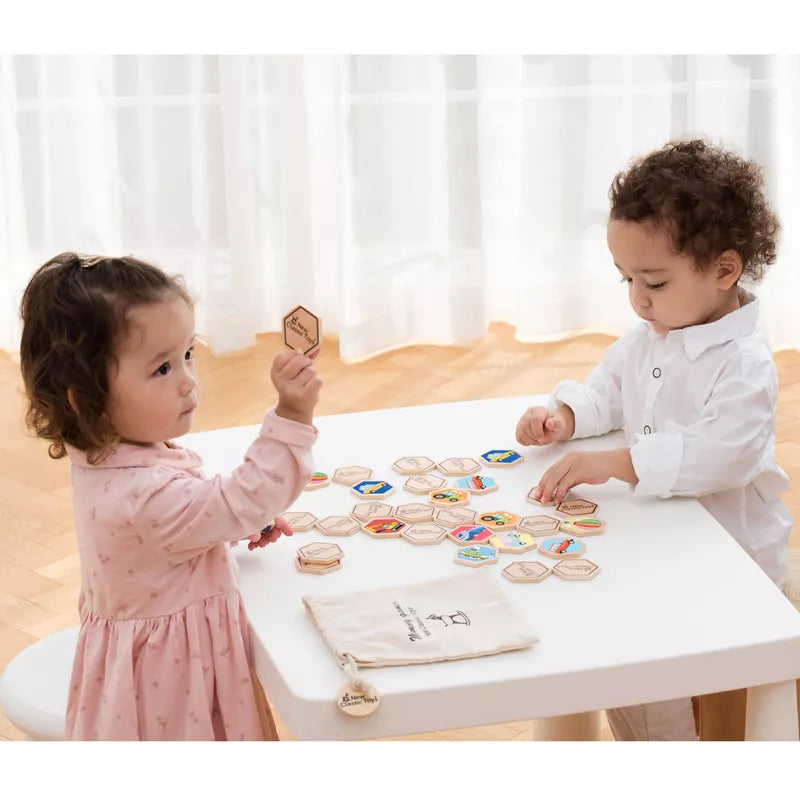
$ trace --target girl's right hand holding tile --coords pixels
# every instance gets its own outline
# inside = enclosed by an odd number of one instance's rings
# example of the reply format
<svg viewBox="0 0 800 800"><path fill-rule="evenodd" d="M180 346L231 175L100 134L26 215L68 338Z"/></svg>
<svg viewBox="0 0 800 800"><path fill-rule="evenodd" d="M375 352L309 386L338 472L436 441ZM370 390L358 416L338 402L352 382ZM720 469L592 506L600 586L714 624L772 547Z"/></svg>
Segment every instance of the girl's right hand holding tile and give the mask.
<svg viewBox="0 0 800 800"><path fill-rule="evenodd" d="M321 384L321 380L313 363L318 351L310 356L303 355L299 350L288 352L280 352L273 361L270 377L278 393L278 402L274 412L279 416L310 425L313 419L313 411L318 401Z"/></svg>

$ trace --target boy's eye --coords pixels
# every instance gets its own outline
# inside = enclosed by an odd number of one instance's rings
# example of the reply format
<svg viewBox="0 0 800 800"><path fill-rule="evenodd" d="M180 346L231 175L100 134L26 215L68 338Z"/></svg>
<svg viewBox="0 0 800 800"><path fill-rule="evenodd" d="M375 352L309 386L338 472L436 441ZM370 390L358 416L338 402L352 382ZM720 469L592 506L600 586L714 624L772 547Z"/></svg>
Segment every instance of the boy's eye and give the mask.
<svg viewBox="0 0 800 800"><path fill-rule="evenodd" d="M193 359L194 351L194 346L192 346L186 351L185 356L185 360L191 360Z"/></svg>
<svg viewBox="0 0 800 800"><path fill-rule="evenodd" d="M651 290L658 290L663 288L666 284L666 282L660 282L662 283L654 284L646 284L646 287Z"/></svg>
<svg viewBox="0 0 800 800"><path fill-rule="evenodd" d="M165 362L158 367L154 374L154 375L158 375L165 376L169 374L170 370L170 366L169 362Z"/></svg>
<svg viewBox="0 0 800 800"><path fill-rule="evenodd" d="M628 277L624 277L624 276L620 278L620 282L623 283L631 283L632 281L632 279Z"/></svg>

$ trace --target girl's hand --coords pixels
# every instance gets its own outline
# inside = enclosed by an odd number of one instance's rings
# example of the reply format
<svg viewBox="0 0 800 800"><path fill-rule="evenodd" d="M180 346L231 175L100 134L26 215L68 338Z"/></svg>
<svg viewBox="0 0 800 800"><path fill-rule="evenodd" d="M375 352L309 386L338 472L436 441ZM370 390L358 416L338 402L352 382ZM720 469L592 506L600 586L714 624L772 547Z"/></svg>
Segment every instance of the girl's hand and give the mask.
<svg viewBox="0 0 800 800"><path fill-rule="evenodd" d="M561 502L569 489L579 484L602 484L614 477L634 483L637 482L630 457L630 452L627 448L622 450L586 452L572 452L555 462L544 474L538 483L536 498L549 497L556 502Z"/></svg>
<svg viewBox="0 0 800 800"><path fill-rule="evenodd" d="M278 394L278 402L274 413L280 416L310 425L313 418L313 410L318 401L321 383L313 362L319 351L314 352L310 357L302 354L299 350L289 352L280 352L273 361L270 376Z"/></svg>
<svg viewBox="0 0 800 800"><path fill-rule="evenodd" d="M562 405L554 413L545 407L539 406L529 408L519 420L516 430L516 440L523 445L544 445L556 442L569 440L574 432L574 414L570 406Z"/></svg>
<svg viewBox="0 0 800 800"><path fill-rule="evenodd" d="M293 536L293 531L286 520L281 517L276 517L272 524L257 534L254 534L249 537L248 550L252 550L264 547L270 543L277 541L281 535L288 536Z"/></svg>

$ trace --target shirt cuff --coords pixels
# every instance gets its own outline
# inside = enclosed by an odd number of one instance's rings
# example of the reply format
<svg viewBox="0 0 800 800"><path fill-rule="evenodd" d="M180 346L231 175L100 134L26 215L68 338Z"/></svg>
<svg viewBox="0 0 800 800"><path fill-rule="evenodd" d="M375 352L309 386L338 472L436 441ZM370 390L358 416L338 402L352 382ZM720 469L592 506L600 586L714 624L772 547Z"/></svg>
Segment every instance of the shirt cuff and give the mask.
<svg viewBox="0 0 800 800"><path fill-rule="evenodd" d="M565 380L555 386L548 402L548 409L552 412L556 411L562 405L567 405L572 409L574 416L574 426L573 439L590 437L596 434L597 424L596 414L590 403L586 400L582 384L571 380Z"/></svg>
<svg viewBox="0 0 800 800"><path fill-rule="evenodd" d="M656 433L648 435L638 434L633 435L630 451L633 467L638 479L633 494L649 496L669 497L679 477L683 456L684 440L682 434Z"/></svg>
<svg viewBox="0 0 800 800"><path fill-rule="evenodd" d="M277 440L288 444L306 448L310 448L316 441L318 434L318 429L314 426L281 417L276 414L273 408L264 417L259 435Z"/></svg>

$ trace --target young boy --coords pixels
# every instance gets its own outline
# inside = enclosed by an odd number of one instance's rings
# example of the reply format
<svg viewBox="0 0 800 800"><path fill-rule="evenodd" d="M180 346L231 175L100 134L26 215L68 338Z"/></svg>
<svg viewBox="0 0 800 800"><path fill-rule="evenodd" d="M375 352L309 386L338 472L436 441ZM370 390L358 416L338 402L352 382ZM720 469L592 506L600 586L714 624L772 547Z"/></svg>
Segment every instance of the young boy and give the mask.
<svg viewBox="0 0 800 800"><path fill-rule="evenodd" d="M521 445L542 445L624 429L628 446L615 450L570 453L553 464L539 480L539 495L560 500L570 488L580 483L601 484L613 477L631 483L639 496L695 496L779 586L783 580L792 518L779 496L789 488L786 474L775 464L774 441L777 377L771 350L756 328L759 300L738 285L741 278L757 283L774 260L779 223L765 200L760 167L724 149L696 140L671 143L635 162L612 181L607 243L623 282L627 283L631 307L645 321L609 347L602 360L583 383L567 380L556 385L547 407L530 407L518 422L516 436ZM607 711L613 733L617 740L695 739L691 698Z"/></svg>

